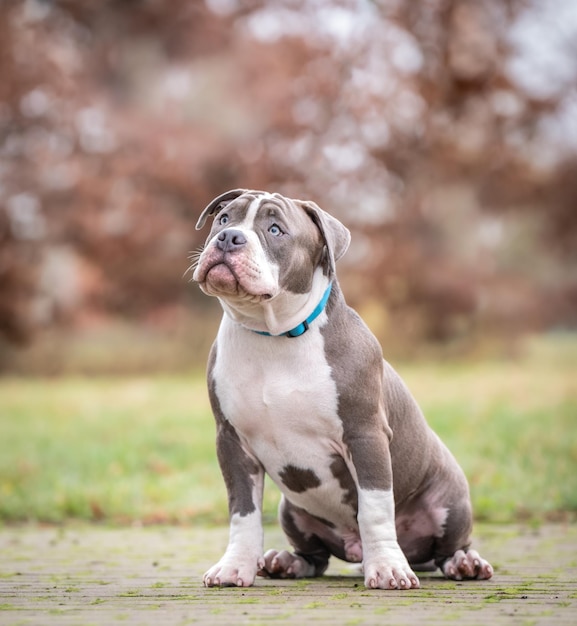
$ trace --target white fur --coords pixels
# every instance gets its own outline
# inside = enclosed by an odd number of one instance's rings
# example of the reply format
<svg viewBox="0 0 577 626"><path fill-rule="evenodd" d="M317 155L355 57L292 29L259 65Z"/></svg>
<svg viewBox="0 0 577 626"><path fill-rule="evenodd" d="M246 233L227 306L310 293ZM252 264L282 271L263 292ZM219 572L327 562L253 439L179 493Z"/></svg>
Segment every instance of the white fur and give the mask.
<svg viewBox="0 0 577 626"><path fill-rule="evenodd" d="M229 541L225 553L218 563L209 569L204 576L204 585L209 586L217 585L250 586L254 583L257 572L263 565L263 546L264 536L261 518L261 511L264 482L264 476L261 472L253 488L253 500L257 508L251 513L243 516L237 513L231 516L229 531Z"/></svg>
<svg viewBox="0 0 577 626"><path fill-rule="evenodd" d="M250 514L242 516L237 513L232 515L230 525L229 543L224 555L218 562L204 574L204 584L209 587L214 585L251 586L254 582L258 571L263 565L263 532L260 509Z"/></svg>
<svg viewBox="0 0 577 626"><path fill-rule="evenodd" d="M418 587L418 581L411 569L397 541L395 525L395 511L393 491L362 489L358 490L359 503L358 519L363 551L363 567L365 579L365 585L370 588L392 588L397 587L405 588Z"/></svg>
<svg viewBox="0 0 577 626"><path fill-rule="evenodd" d="M285 465L290 463L302 467L316 467L315 460L325 460L331 451L338 451L342 437L342 424L337 414L337 398L336 385L331 375L331 370L324 356L323 339L320 328L327 319L324 311L315 322L315 326L296 340L280 337L262 337L242 330L225 316L219 329L217 357L214 368L216 390L223 412L230 420L241 438L274 478ZM303 350L308 359L302 360Z"/></svg>
<svg viewBox="0 0 577 626"><path fill-rule="evenodd" d="M297 326L311 314L321 300L328 286L328 281L321 268L317 268L314 274L310 291L304 294L296 294L282 291L275 297L262 303L262 309L266 326L269 332L274 335L279 335Z"/></svg>

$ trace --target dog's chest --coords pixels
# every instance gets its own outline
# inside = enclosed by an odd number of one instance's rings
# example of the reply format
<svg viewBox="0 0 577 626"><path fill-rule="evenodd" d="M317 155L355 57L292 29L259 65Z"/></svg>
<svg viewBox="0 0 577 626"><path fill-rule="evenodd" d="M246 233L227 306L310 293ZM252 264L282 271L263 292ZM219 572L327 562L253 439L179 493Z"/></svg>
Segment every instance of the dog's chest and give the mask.
<svg viewBox="0 0 577 626"><path fill-rule="evenodd" d="M225 417L232 423L242 440L259 459L273 478L287 466L295 466L301 468L313 467L319 472L330 464L331 455L342 453L342 424L338 414L338 394L324 350L323 338L319 328L312 329L297 339L264 337L224 324L219 333L216 362L214 367L215 389Z"/></svg>

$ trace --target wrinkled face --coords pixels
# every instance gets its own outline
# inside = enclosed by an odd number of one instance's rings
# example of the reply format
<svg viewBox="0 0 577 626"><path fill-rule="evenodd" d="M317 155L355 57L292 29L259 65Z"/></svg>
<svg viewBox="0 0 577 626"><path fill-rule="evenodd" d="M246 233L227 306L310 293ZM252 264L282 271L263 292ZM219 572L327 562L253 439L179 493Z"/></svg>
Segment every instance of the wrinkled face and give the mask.
<svg viewBox="0 0 577 626"><path fill-rule="evenodd" d="M273 298L281 292L306 293L310 290L314 271L321 261L324 245L320 231L306 211L294 201L279 195L262 192L247 192L226 204L215 216L212 228L193 276L205 293L225 299L239 299L256 303Z"/></svg>

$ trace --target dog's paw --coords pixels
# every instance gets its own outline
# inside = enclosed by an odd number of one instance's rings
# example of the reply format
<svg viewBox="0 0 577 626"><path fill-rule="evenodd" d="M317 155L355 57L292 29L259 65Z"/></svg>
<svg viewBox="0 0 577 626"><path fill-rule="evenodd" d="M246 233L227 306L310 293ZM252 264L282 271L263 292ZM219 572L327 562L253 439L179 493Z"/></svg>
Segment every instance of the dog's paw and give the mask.
<svg viewBox="0 0 577 626"><path fill-rule="evenodd" d="M259 570L258 575L263 577L278 578L300 578L314 576L314 566L307 561L302 557L284 550L282 551L270 550L265 553L263 567Z"/></svg>
<svg viewBox="0 0 577 626"><path fill-rule="evenodd" d="M413 588L419 588L420 585L419 580L410 567L403 554L401 552L400 556L395 556L363 563L365 586L370 589L390 589L405 590Z"/></svg>
<svg viewBox="0 0 577 626"><path fill-rule="evenodd" d="M490 579L493 574L493 569L489 562L482 558L477 551L473 550L466 551L459 550L443 564L441 569L446 577L454 580L473 579Z"/></svg>
<svg viewBox="0 0 577 626"><path fill-rule="evenodd" d="M215 565L204 574L203 581L205 587L221 587L230 586L247 587L253 585L258 571L264 566L264 559L258 559L258 561L242 563L235 560L229 559L225 556Z"/></svg>

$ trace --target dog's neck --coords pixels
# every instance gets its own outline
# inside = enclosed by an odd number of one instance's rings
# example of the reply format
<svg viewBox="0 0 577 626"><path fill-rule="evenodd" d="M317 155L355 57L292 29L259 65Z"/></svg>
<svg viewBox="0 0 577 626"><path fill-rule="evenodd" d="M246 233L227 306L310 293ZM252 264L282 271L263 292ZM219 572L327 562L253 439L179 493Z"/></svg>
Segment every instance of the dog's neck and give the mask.
<svg viewBox="0 0 577 626"><path fill-rule="evenodd" d="M232 320L253 331L262 332L272 335L281 335L296 327L309 317L318 305L326 291L330 282L329 278L323 273L322 268L317 268L314 274L310 291L303 294L299 294L283 291L269 300L264 300L258 303L231 298L218 298L224 311Z"/></svg>

